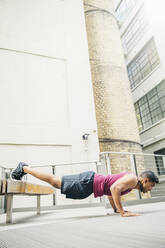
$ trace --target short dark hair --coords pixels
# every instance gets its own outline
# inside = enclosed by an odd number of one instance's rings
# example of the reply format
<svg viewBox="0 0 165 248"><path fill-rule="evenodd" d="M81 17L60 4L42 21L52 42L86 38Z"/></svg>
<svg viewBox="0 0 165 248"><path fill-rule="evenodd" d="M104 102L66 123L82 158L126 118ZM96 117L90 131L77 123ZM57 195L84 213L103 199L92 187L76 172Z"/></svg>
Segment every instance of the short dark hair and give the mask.
<svg viewBox="0 0 165 248"><path fill-rule="evenodd" d="M141 177L143 178L147 177L151 183L152 182L159 183L159 179L158 178L155 174L155 173L149 170L150 171L145 171L140 174Z"/></svg>

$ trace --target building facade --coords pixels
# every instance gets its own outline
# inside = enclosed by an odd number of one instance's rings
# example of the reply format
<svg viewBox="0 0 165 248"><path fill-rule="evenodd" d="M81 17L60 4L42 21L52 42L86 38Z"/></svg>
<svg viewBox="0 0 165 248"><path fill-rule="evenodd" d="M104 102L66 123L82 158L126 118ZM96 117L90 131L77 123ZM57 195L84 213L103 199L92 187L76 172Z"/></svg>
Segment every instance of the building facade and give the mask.
<svg viewBox="0 0 165 248"><path fill-rule="evenodd" d="M84 14L82 1L41 0L36 2L23 0L5 0L0 2L0 28L1 32L0 45L0 145L0 165L14 167L20 160L27 161L27 163L37 165L67 162L92 161L97 160L99 152L98 145L97 130L92 87L88 53ZM84 141L83 135L88 134L88 140ZM71 9L74 3L74 9Z"/></svg>
<svg viewBox="0 0 165 248"><path fill-rule="evenodd" d="M2 0L0 3L0 114L0 166L12 168L16 166L19 161L24 161L31 165L40 166L62 163L69 163L99 161L99 148L92 86L88 52L88 45L86 33L83 2L80 0L41 0L37 1L29 0ZM72 174L79 171L93 169L89 166L84 164L84 166L64 166L56 170L57 175ZM14 200L14 207L23 206L28 206L27 200L31 206L31 199L29 200L25 197L23 201ZM43 167L39 169L51 172L51 167ZM48 198L43 204L48 204L52 200ZM64 202L64 198L60 201Z"/></svg>
<svg viewBox="0 0 165 248"><path fill-rule="evenodd" d="M99 161L99 151L141 152L141 142L145 151L151 151L155 145L154 152L164 152L163 131L158 135L157 130L164 129L164 90L164 81L163 64L160 57L162 47L160 38L156 40L145 17L143 6L143 2L130 0L117 2L116 9L118 21L117 25L113 0L39 0L35 1L17 0L1 0L0 5L0 130L0 166L14 168L19 161L24 161L32 165L43 166L41 170L52 172L49 165L60 163L86 162L87 166L78 167L61 167L56 170L57 175L69 174L89 169L96 169L87 165L89 161ZM130 169L130 160L125 160L124 164L122 156L113 159L112 172L120 172L121 168L125 170ZM27 200L30 207L32 203L25 197L23 201L14 201L14 207L27 206ZM135 106L134 110L128 77L129 75ZM140 141L135 114L136 109L141 137ZM137 166L142 170L144 163L142 158ZM60 204L64 202L64 197L58 197ZM53 200L48 198L43 204L48 204ZM120 31L124 51L124 56L120 39ZM90 198L83 202L97 201ZM124 57L125 55L128 71L127 73ZM68 203L73 204L72 199ZM151 138L155 131L155 136ZM160 171L164 171L161 166Z"/></svg>
<svg viewBox="0 0 165 248"><path fill-rule="evenodd" d="M138 124L141 142L143 146L143 151L146 153L152 153L165 155L165 65L165 51L164 47L165 37L165 32L163 26L165 20L163 11L164 7L163 1L156 1L130 0L121 0L119 1L115 1L115 10L118 21L118 25L120 29L121 41L123 46L123 50L125 58L130 85L133 97ZM157 173L161 175L165 174L165 161L160 158L159 161L156 161Z"/></svg>

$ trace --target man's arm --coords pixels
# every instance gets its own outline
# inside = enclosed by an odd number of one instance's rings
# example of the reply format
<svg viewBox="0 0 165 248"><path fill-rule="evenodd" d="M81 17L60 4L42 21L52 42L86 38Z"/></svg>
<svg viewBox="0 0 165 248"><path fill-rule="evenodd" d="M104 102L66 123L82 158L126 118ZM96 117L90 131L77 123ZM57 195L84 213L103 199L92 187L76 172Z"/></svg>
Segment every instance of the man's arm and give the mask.
<svg viewBox="0 0 165 248"><path fill-rule="evenodd" d="M112 207L114 211L114 212L118 212L118 211L113 200L112 196L108 196L108 198L109 202Z"/></svg>
<svg viewBox="0 0 165 248"><path fill-rule="evenodd" d="M121 192L125 191L130 188L134 188L135 187L137 183L137 179L136 176L132 175L126 175L115 182L110 188L110 189L114 203L114 204L118 210L120 212L121 216L125 217L132 216L137 216L138 214L130 212L125 212L122 206L121 199L120 194L121 196Z"/></svg>
<svg viewBox="0 0 165 248"><path fill-rule="evenodd" d="M107 196L110 204L112 207L115 213L120 213L115 205L114 201L113 200L112 196ZM124 210L124 212L129 212L126 210Z"/></svg>

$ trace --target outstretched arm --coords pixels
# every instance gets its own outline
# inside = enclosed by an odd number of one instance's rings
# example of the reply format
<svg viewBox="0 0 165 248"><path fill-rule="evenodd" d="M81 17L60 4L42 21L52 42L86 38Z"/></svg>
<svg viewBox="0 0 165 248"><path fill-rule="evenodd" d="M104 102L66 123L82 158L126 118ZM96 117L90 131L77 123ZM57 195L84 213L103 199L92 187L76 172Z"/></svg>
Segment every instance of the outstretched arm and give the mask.
<svg viewBox="0 0 165 248"><path fill-rule="evenodd" d="M130 212L125 212L122 206L121 199L121 192L125 191L130 188L134 188L135 187L137 183L137 179L136 176L132 175L126 175L115 182L110 188L110 189L114 203L114 204L119 212L120 212L121 216L125 217L132 216L137 216L138 214Z"/></svg>

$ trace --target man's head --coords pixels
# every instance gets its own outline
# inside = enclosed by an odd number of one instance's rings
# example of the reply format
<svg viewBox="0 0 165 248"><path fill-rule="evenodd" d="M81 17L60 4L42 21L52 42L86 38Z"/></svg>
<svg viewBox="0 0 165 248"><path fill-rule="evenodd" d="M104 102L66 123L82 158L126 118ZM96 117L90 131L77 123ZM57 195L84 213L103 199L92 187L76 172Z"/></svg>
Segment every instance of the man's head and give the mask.
<svg viewBox="0 0 165 248"><path fill-rule="evenodd" d="M155 183L159 183L159 179L158 178L154 173L155 172L149 171L145 171L141 173L140 176L140 191L144 193L149 192L147 191L151 191L152 187L156 186L155 185Z"/></svg>

